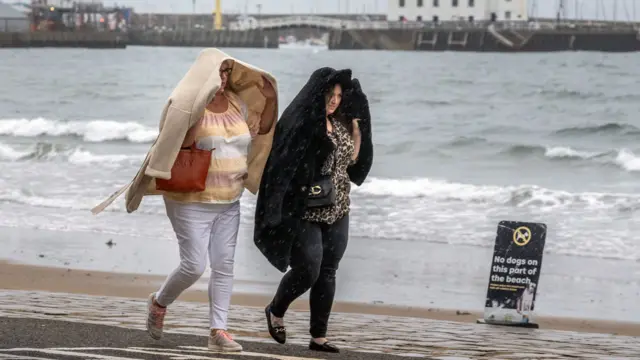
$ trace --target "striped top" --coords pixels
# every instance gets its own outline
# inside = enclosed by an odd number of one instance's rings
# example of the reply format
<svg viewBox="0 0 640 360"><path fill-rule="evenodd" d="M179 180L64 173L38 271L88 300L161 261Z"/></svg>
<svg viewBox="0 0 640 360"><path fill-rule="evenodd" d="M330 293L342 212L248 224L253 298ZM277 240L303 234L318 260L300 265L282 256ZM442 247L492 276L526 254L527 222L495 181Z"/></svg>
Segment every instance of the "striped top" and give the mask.
<svg viewBox="0 0 640 360"><path fill-rule="evenodd" d="M222 113L215 113L206 109L203 117L187 132L184 144L192 144L195 140L196 148L210 150L215 148L212 154L211 163L207 177L205 190L201 192L187 193L164 192L165 196L172 200L183 202L189 202L226 204L235 202L239 200L244 190L244 178L247 173L247 157L250 144L252 139L255 135L250 131L246 121L247 117L246 105L237 97L227 96L229 100L229 105L226 111Z"/></svg>

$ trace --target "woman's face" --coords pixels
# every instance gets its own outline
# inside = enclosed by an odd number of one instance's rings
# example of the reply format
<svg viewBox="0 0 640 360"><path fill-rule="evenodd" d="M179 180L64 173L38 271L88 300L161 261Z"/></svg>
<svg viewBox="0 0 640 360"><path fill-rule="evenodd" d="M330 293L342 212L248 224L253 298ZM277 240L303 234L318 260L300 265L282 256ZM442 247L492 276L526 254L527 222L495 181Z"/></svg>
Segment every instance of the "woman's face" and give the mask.
<svg viewBox="0 0 640 360"><path fill-rule="evenodd" d="M342 89L340 84L336 84L329 92L326 97L326 109L327 115L333 114L339 106L341 102L342 98Z"/></svg>
<svg viewBox="0 0 640 360"><path fill-rule="evenodd" d="M231 71L232 68L230 62L226 61L224 62L223 62L220 68L221 85L219 91L223 91L226 88Z"/></svg>

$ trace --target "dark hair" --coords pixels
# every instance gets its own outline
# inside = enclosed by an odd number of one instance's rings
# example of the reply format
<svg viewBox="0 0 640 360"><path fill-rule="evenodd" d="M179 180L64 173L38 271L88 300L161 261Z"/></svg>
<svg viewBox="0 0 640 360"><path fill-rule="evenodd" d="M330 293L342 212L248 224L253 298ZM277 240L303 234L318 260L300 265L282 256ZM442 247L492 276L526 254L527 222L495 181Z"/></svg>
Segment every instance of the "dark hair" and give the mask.
<svg viewBox="0 0 640 360"><path fill-rule="evenodd" d="M351 137L353 133L353 124L351 120L347 118L347 114L343 111L344 107L344 102L345 86L339 82L331 83L325 97L325 107L327 100L327 96L333 89L336 85L340 85L342 89L342 98L340 103L334 112L327 116L331 119L335 119L344 125L347 129Z"/></svg>

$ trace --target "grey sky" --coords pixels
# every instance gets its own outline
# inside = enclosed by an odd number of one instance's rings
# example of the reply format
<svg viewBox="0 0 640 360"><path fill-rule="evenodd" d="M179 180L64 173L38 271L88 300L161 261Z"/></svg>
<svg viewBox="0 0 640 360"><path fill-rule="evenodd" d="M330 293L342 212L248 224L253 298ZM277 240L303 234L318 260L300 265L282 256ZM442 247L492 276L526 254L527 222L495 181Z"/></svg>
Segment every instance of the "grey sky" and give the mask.
<svg viewBox="0 0 640 360"><path fill-rule="evenodd" d="M262 13L360 13L364 12L371 13L385 13L389 0L222 0L223 11L229 13L243 12L246 7L251 14L257 12L257 4L262 4ZM634 2L635 4L635 19L640 21L640 0L566 0L568 17L574 17L578 7L578 17L595 19L597 17L612 20L615 12L618 20L626 21L634 18ZM192 0L104 0L104 3L131 6L138 12L165 12L188 13L192 11ZM554 17L557 6L558 0L529 0L529 10L537 2L537 16ZM213 11L215 0L196 0L196 13L209 13Z"/></svg>

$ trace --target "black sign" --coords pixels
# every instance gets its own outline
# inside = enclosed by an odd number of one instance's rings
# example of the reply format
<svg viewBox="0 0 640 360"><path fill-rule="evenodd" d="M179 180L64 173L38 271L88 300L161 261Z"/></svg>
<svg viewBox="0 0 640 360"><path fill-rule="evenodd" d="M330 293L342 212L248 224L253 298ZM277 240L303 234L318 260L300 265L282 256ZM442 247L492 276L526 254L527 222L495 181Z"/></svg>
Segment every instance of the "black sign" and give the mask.
<svg viewBox="0 0 640 360"><path fill-rule="evenodd" d="M498 226L492 261L484 313L484 323L538 327L533 321L533 315L536 292L538 286L547 228L545 224L508 221L501 221Z"/></svg>

